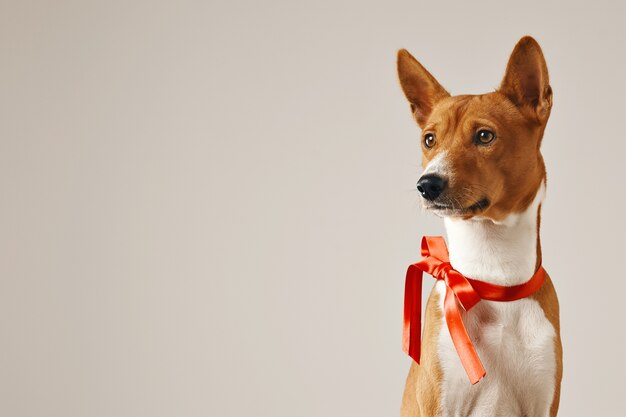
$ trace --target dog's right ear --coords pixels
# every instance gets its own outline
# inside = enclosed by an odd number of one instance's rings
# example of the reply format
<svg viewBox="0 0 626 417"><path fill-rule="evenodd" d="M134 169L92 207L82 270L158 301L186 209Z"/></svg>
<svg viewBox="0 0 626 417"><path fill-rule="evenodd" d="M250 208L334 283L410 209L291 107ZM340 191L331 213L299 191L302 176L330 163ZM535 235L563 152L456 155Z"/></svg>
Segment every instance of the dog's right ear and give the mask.
<svg viewBox="0 0 626 417"><path fill-rule="evenodd" d="M436 103L442 99L451 96L425 68L405 49L398 50L397 61L397 66L400 83L404 93L411 105L411 109L418 124L423 128Z"/></svg>

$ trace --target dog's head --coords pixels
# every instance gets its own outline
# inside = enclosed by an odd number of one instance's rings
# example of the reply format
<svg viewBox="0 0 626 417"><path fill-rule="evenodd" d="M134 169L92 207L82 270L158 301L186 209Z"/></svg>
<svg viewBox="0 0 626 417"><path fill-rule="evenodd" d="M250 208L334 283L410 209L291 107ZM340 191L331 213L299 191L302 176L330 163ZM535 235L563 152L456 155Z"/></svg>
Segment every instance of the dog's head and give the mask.
<svg viewBox="0 0 626 417"><path fill-rule="evenodd" d="M539 149L552 104L552 91L549 83L547 67L539 44L532 37L524 37L516 45L510 57L504 78L498 90L489 94L451 96L423 66L406 50L399 50L397 63L400 83L415 119L422 130L423 172L416 185L425 207L439 216L469 218L477 216L499 221L508 214L523 211L532 201L545 177L544 163Z"/></svg>

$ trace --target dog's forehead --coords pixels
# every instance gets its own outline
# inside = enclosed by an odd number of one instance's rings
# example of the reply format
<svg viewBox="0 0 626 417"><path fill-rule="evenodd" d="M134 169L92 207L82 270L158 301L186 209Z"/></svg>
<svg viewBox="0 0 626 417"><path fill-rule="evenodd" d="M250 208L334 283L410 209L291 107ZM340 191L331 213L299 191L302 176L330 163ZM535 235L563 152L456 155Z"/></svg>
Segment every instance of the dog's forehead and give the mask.
<svg viewBox="0 0 626 417"><path fill-rule="evenodd" d="M476 96L465 95L463 96L453 96L445 98L436 104L428 120L428 125L440 125L445 123L447 124L452 123L461 119Z"/></svg>
<svg viewBox="0 0 626 417"><path fill-rule="evenodd" d="M434 107L432 112L426 125L426 129L447 129L461 125L464 121L481 120L490 120L494 122L510 123L518 120L522 116L514 105L503 95L497 92L478 95L461 95L448 97L441 101Z"/></svg>

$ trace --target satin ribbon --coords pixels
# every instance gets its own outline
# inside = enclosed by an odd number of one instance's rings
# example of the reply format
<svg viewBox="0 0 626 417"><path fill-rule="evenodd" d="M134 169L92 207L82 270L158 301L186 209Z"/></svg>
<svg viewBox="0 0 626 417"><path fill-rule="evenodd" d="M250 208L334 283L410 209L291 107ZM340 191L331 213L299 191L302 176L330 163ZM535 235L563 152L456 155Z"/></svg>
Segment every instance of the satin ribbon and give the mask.
<svg viewBox="0 0 626 417"><path fill-rule="evenodd" d="M442 236L432 237L424 236L421 243L422 260L409 266L406 274L403 337L403 351L420 364L421 337L422 285L423 271L442 281L446 284L444 304L445 319L454 345L472 385L476 383L485 376L486 372L471 341L463 322L459 305L467 312L483 299L493 301L513 301L530 296L541 287L545 279L545 271L541 265L532 277L523 284L512 286L500 286L468 278L452 268L449 260L448 249Z"/></svg>

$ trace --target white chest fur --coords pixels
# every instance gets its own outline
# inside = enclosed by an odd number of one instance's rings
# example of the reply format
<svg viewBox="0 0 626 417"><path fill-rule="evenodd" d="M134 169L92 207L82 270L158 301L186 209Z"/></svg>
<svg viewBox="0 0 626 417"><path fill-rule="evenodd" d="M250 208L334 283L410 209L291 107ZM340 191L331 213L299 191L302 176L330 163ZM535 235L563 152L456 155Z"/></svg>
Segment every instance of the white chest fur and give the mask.
<svg viewBox="0 0 626 417"><path fill-rule="evenodd" d="M470 417L502 416L511 417L548 417L554 393L556 361L554 347L555 329L545 316L544 312L535 300L528 298L511 302L498 302L482 301L463 317L466 327L487 372L487 376L476 385L471 385L453 345L447 327L443 324L439 339L439 354L443 373L441 407L441 416ZM534 273L536 260L537 226L537 210L543 196L543 186L532 205L523 213L510 216L505 222L496 224L487 220L475 220L467 221L446 219L451 263L454 268L467 276L500 285L514 285L525 282ZM440 281L435 285L442 301L446 285Z"/></svg>

